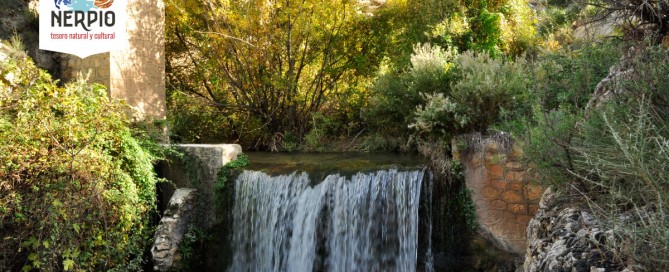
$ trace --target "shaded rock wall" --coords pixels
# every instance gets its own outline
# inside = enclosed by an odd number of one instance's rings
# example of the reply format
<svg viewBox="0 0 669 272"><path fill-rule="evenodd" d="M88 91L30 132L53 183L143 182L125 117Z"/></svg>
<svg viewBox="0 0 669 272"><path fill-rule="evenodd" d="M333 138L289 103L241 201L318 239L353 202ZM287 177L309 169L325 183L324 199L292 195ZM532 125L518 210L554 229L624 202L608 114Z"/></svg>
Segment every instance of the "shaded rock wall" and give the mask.
<svg viewBox="0 0 669 272"><path fill-rule="evenodd" d="M60 59L63 54L43 50L39 50L39 41L38 37L39 27L37 13L39 0L0 0L0 40L10 40L15 34L21 39L25 50L34 61L37 67L47 70L50 74L56 78L60 78Z"/></svg>
<svg viewBox="0 0 669 272"><path fill-rule="evenodd" d="M61 62L61 74L63 79L69 81L75 78L80 73L84 76L88 76L88 82L98 83L106 86L110 86L110 53L103 53L90 56L83 59L73 55L65 54L61 54L60 64Z"/></svg>
<svg viewBox="0 0 669 272"><path fill-rule="evenodd" d="M230 161L237 159L237 155L241 153L241 146L234 144L184 144L171 146L179 151L182 155L174 155L156 165L156 171L159 177L167 179L169 183L159 183L158 188L158 206L160 212L165 211L156 232L152 254L155 271L179 271L182 264L181 256L178 250L184 235L190 227L205 231L217 231L215 224L225 220L226 214L217 214L217 208L221 205L230 205L231 199L217 199L218 197L227 198L228 194L222 193L216 194L219 170ZM202 260L201 256L194 257ZM226 233L230 228L225 228Z"/></svg>
<svg viewBox="0 0 669 272"><path fill-rule="evenodd" d="M110 56L110 97L118 99L124 99L133 109L135 119L164 119L166 115L165 68L165 5L163 0L128 0L128 17L127 28L130 48L120 51L111 51Z"/></svg>
<svg viewBox="0 0 669 272"><path fill-rule="evenodd" d="M135 120L154 119L164 119L166 114L164 40L165 14L165 6L163 0L128 0L128 15L127 28L130 45L129 49L93 55L82 59L74 55L60 54L60 72L64 81L72 80L80 73L84 76L88 76L88 82L103 84L108 87L110 97L125 100L132 109L131 113Z"/></svg>
<svg viewBox="0 0 669 272"><path fill-rule="evenodd" d="M498 247L509 252L520 254L524 252L527 244L526 231L528 223L539 208L538 203L543 191L541 187L531 184L534 177L527 165L519 160L522 155L522 151L507 140L497 137L482 137L478 135L469 137L476 140L467 142L468 147L458 151L457 144L454 144L454 157L460 160L464 166L464 173L467 186L471 192L472 199L475 204L478 224L483 235L494 243Z"/></svg>

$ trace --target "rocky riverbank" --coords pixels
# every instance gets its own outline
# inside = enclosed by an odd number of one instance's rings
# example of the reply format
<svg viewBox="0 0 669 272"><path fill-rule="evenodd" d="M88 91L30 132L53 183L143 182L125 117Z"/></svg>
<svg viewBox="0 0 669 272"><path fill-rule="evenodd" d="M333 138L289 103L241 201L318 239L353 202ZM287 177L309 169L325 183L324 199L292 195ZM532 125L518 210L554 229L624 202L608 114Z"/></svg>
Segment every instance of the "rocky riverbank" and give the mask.
<svg viewBox="0 0 669 272"><path fill-rule="evenodd" d="M620 271L631 272L635 270L625 265L629 263L625 256L609 245L615 242L614 230L596 219L588 209L575 204L563 197L559 197L553 189L549 188L544 194L540 202L540 208L534 218L530 220L527 230L528 245L523 268L525 272L536 271Z"/></svg>

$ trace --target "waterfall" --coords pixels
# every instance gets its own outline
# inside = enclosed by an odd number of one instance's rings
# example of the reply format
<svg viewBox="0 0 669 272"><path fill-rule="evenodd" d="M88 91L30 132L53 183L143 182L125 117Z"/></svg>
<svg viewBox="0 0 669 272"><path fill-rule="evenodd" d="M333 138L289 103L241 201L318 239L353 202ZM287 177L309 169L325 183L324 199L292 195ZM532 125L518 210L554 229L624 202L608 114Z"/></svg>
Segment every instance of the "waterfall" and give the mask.
<svg viewBox="0 0 669 272"><path fill-rule="evenodd" d="M272 176L256 171L245 171L236 179L232 238L233 258L230 271L380 271L416 271L417 257L419 191L426 171L383 170L369 173L358 173L350 177L334 174L317 183L311 181L306 173Z"/></svg>

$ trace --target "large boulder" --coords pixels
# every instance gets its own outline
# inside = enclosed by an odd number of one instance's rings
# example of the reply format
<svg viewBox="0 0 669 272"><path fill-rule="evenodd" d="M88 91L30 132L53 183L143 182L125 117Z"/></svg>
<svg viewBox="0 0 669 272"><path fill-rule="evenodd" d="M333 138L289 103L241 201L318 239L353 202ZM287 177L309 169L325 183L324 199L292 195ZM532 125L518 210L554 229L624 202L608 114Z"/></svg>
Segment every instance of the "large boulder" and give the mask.
<svg viewBox="0 0 669 272"><path fill-rule="evenodd" d="M620 259L622 255L609 248L607 244L615 240L612 230L606 227L584 208L576 207L566 207L555 203L555 194L550 187L544 194L540 203L540 208L534 218L530 220L527 230L528 245L525 258L524 268L525 272L545 271L633 271L624 266L624 260Z"/></svg>

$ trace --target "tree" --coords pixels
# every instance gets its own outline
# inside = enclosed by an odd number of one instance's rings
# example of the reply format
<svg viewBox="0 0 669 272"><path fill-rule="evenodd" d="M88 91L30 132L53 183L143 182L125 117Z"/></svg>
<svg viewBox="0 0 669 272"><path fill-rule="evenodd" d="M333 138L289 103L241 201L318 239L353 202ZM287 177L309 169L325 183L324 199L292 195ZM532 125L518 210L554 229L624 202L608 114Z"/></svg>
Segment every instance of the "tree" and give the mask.
<svg viewBox="0 0 669 272"><path fill-rule="evenodd" d="M167 64L168 82L171 89L191 97L197 97L205 106L215 110L217 115L228 116L228 137L252 136L256 148L274 148L287 132L302 136L307 132L311 116L350 85L355 84L356 77L372 73L380 58L379 50L370 36L371 28L358 27L370 18L362 12L362 6L351 0L308 0L232 1L222 0L180 1L174 0L167 3ZM247 135L254 131L261 131L253 135Z"/></svg>
<svg viewBox="0 0 669 272"><path fill-rule="evenodd" d="M630 36L632 39L641 40L649 35L653 38L655 43L661 42L669 33L669 3L665 0L646 0L642 1L636 0L590 0L583 3L599 8L598 14L589 19L590 23L603 20L620 24L626 35Z"/></svg>

